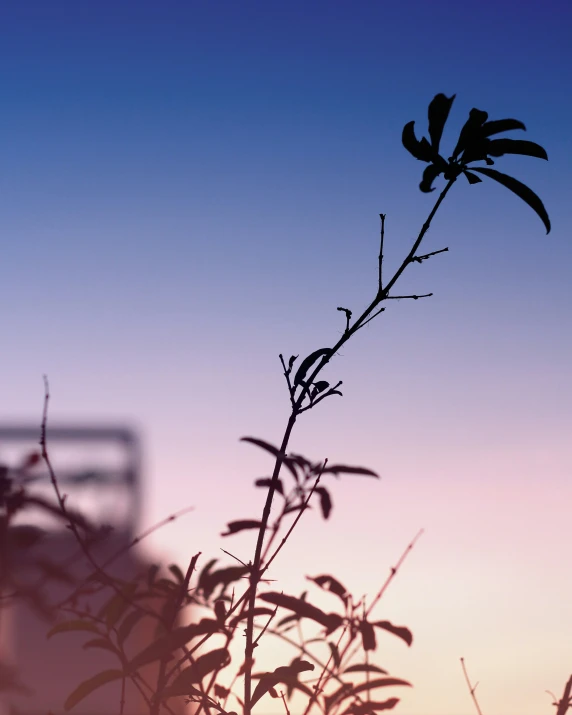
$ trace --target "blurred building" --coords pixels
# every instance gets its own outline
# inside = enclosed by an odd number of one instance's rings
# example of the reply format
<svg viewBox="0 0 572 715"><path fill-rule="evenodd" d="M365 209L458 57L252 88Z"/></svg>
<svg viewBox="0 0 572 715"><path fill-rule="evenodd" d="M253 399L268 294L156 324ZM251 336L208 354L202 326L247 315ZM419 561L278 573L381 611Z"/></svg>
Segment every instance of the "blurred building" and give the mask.
<svg viewBox="0 0 572 715"><path fill-rule="evenodd" d="M122 605L115 591L96 580L90 581L92 592L60 605L95 571L71 530L39 505L20 514L17 523L24 538L14 565L22 596L0 606L0 684L2 680L2 669L14 667L23 688L0 689L0 701L6 714L40 715L64 713L64 701L78 685L100 672L121 667L116 654L101 647L96 633L85 631L65 632L46 637L53 624L66 620L90 620L81 614L87 611L99 617L106 629L108 620L116 629L131 611L138 610L133 602ZM121 427L49 427L47 431L48 453L69 509L76 509L100 529L89 547L90 555L106 574L127 583L147 584L150 566L141 547L132 547L140 514L141 497L140 446L134 431ZM29 456L39 452L39 427L0 425L0 464L29 465L16 473L25 490L42 501L54 502L53 489L45 463ZM102 715L120 711L121 680L114 680L95 690L71 709L78 715ZM150 615L141 615L124 641L125 650L130 658L156 638L157 620ZM148 704L132 682L128 679L125 684L123 714L140 715L149 711ZM156 684L157 665L152 663L141 674L152 688ZM184 711L182 698L169 700L169 707L178 714ZM142 603L146 609L156 610L165 604L162 599ZM37 543L26 544L26 533L32 543L39 528L44 533ZM147 693L144 683L139 686Z"/></svg>

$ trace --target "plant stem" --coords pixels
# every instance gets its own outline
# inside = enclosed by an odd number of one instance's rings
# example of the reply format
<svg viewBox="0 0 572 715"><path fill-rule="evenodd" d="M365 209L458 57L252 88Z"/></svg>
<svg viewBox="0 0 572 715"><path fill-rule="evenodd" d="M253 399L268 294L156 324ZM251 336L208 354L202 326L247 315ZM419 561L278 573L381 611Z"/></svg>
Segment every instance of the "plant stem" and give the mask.
<svg viewBox="0 0 572 715"><path fill-rule="evenodd" d="M248 595L245 658L244 715L251 715L252 671L254 644L254 611L258 585L261 575L261 566L264 540L279 476L294 425L298 416L303 410L303 401L308 396L310 387L320 372L341 347L368 321L372 313L382 301L388 299L390 291L409 264L413 262L416 253L431 224L432 220L456 178L452 178L447 183L437 199L409 253L385 287L379 282L377 292L373 300L351 327L347 328L338 341L320 360L295 400L291 393L292 410L283 437L279 454L276 460L266 500L258 533L254 557L250 573L250 582ZM381 265L379 265L378 279L381 279ZM384 225L385 214L382 220L382 229ZM379 261L382 262L381 247Z"/></svg>

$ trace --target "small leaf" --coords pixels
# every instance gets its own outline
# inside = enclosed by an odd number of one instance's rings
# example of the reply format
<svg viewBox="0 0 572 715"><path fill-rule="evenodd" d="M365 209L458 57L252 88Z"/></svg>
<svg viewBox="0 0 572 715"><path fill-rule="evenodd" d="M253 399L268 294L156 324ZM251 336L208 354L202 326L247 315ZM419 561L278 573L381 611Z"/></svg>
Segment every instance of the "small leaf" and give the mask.
<svg viewBox="0 0 572 715"><path fill-rule="evenodd" d="M262 607L255 607L252 612L254 617L261 616L271 616L274 612L273 610L268 608ZM228 627L232 630L240 621L248 618L249 613L244 613L236 616L229 621Z"/></svg>
<svg viewBox="0 0 572 715"><path fill-rule="evenodd" d="M346 606L348 597L347 589L338 581L333 576L327 575L321 575L316 577L305 577L309 580L312 581L321 588L339 597Z"/></svg>
<svg viewBox="0 0 572 715"><path fill-rule="evenodd" d="M373 664L369 663L365 663L361 664L356 664L348 666L343 672L345 673L356 672L377 672L383 674L387 674L387 671Z"/></svg>
<svg viewBox="0 0 572 715"><path fill-rule="evenodd" d="M148 570L147 575L147 584L150 589L153 585L156 577L160 567L156 564L151 564Z"/></svg>
<svg viewBox="0 0 572 715"><path fill-rule="evenodd" d="M359 629L362 636L362 644L364 651L371 651L376 649L376 641L375 632L374 628L372 624L366 621L362 621L359 625Z"/></svg>
<svg viewBox="0 0 572 715"><path fill-rule="evenodd" d="M332 473L337 476L340 474L351 474L369 476L379 478L378 474L372 470L362 467L358 467L341 464L336 464L332 465L329 465L322 470L322 474L328 473Z"/></svg>
<svg viewBox="0 0 572 715"><path fill-rule="evenodd" d="M329 387L329 382L325 381L319 381L314 384L315 389L315 394L320 394L318 393L322 392Z"/></svg>
<svg viewBox="0 0 572 715"><path fill-rule="evenodd" d="M80 619L75 619L77 620L66 621L56 625L47 633L46 638L50 638L54 635L58 633L78 631L86 631L99 634L99 631L96 625L91 621Z"/></svg>
<svg viewBox="0 0 572 715"><path fill-rule="evenodd" d="M499 157L508 154L519 154L548 160L547 154L543 147L534 142L523 140L503 139L489 140L487 152L490 156Z"/></svg>
<svg viewBox="0 0 572 715"><path fill-rule="evenodd" d="M255 481L255 486L260 487L264 487L269 488L272 482L272 478L262 478ZM283 483L279 478L276 482L276 491L282 495L284 494Z"/></svg>
<svg viewBox="0 0 572 715"><path fill-rule="evenodd" d="M294 355L289 358L288 368L290 372L295 362L295 360L299 357L296 355L295 357Z"/></svg>
<svg viewBox="0 0 572 715"><path fill-rule="evenodd" d="M364 701L352 703L341 715L370 715L376 711L390 709L394 708L399 702L399 698L390 698L383 701Z"/></svg>
<svg viewBox="0 0 572 715"><path fill-rule="evenodd" d="M171 696L188 694L194 685L200 684L203 678L211 672L220 670L228 665L231 661L230 654L226 648L219 648L201 655L189 666L181 671L170 686L165 689L164 694Z"/></svg>
<svg viewBox="0 0 572 715"><path fill-rule="evenodd" d="M327 614L318 608L302 599L275 592L267 592L269 593L260 594L259 598L263 600L274 604L292 611L300 618L306 617L317 622L325 627L331 633L342 624L343 618L339 615L335 613L331 613Z"/></svg>
<svg viewBox="0 0 572 715"><path fill-rule="evenodd" d="M168 567L170 572L174 575L177 581L181 584L185 581L185 577L179 566L175 564L172 564Z"/></svg>
<svg viewBox="0 0 572 715"><path fill-rule="evenodd" d="M132 672L145 665L156 660L164 659L168 659L172 656L173 652L181 648L194 637L197 635L197 624L190 625L176 628L172 631L164 635L160 636L136 655L134 657L127 666L128 672Z"/></svg>
<svg viewBox="0 0 572 715"><path fill-rule="evenodd" d="M294 681L297 681L297 675L302 672L314 670L315 666L307 661L299 660L289 666L282 666L277 668L272 672L263 673L253 693L251 700L251 707L266 693L272 688L280 682L286 683Z"/></svg>
<svg viewBox="0 0 572 715"><path fill-rule="evenodd" d="M228 536L239 532L244 530L259 529L262 523L260 520L238 520L227 523L227 532L221 532L221 536Z"/></svg>
<svg viewBox="0 0 572 715"><path fill-rule="evenodd" d="M430 164L430 165L426 167L424 171L423 170L422 180L419 185L420 190L424 193L429 193L435 190L432 186L433 181L443 172L443 168L438 166L434 164Z"/></svg>
<svg viewBox="0 0 572 715"><path fill-rule="evenodd" d="M332 506L332 501L329 493L326 488L322 487L316 487L315 492L319 493L320 501L320 506L322 513L324 519L327 520L331 514Z"/></svg>
<svg viewBox="0 0 572 715"><path fill-rule="evenodd" d="M120 592L115 594L109 602L104 612L104 615L108 628L112 628L120 619L131 604L133 596L137 588L136 583L130 583L124 585L120 590Z"/></svg>
<svg viewBox="0 0 572 715"><path fill-rule="evenodd" d="M463 172L469 182L469 184L473 185L477 183L481 183L482 181L479 177L475 175L468 171Z"/></svg>
<svg viewBox="0 0 572 715"><path fill-rule="evenodd" d="M290 470L296 480L298 480L298 476L291 459L290 459L276 447L265 441L260 439L249 437L244 437L239 441L245 441L251 443L272 454L277 460L280 459L285 466Z"/></svg>
<svg viewBox="0 0 572 715"><path fill-rule="evenodd" d="M503 119L501 120L496 120L488 121L483 125L481 130L482 136L487 137L501 132L519 129L526 130L525 124L515 119Z"/></svg>
<svg viewBox="0 0 572 715"><path fill-rule="evenodd" d="M210 577L210 571L214 565L217 561L219 560L215 558L208 561L206 565L202 569L198 579L198 589L204 590L205 584Z"/></svg>
<svg viewBox="0 0 572 715"><path fill-rule="evenodd" d="M449 114L451 107L456 95L449 98L442 93L438 93L433 99L429 105L428 111L429 129L431 144L436 153L438 153L443 130Z"/></svg>
<svg viewBox="0 0 572 715"><path fill-rule="evenodd" d="M140 610L134 610L129 613L126 616L118 627L117 632L118 643L122 646L134 627L145 614Z"/></svg>
<svg viewBox="0 0 572 715"><path fill-rule="evenodd" d="M341 661L341 657L338 648L336 644L328 641L327 642L331 652L332 659L336 668L339 668Z"/></svg>
<svg viewBox="0 0 572 715"><path fill-rule="evenodd" d="M121 670L106 670L99 673L80 684L67 698L64 705L64 709L68 711L92 692L107 683L122 678L123 674Z"/></svg>
<svg viewBox="0 0 572 715"><path fill-rule="evenodd" d="M519 181L512 177L493 169L481 167L472 167L472 171L475 171L490 177L503 185L518 196L534 210L543 222L546 228L547 234L550 232L551 227L549 217L541 200L531 189Z"/></svg>
<svg viewBox="0 0 572 715"><path fill-rule="evenodd" d="M428 162L432 161L432 154L429 144L426 139L424 144L422 141L417 140L414 130L415 121L409 121L404 127L402 133L402 143L405 149L411 153L415 158L421 161Z"/></svg>
<svg viewBox="0 0 572 715"><path fill-rule="evenodd" d="M397 636L406 642L408 646L411 646L413 640L413 636L411 632L407 627L399 626L395 626L388 621L384 620L382 621L378 621L373 623L374 626L381 628Z"/></svg>
<svg viewBox="0 0 572 715"><path fill-rule="evenodd" d="M397 678L389 677L387 678L381 678L365 682L352 688L347 694L356 695L364 691L376 688L400 685L411 687L411 683L407 681ZM347 695L343 696L347 698Z"/></svg>
<svg viewBox="0 0 572 715"><path fill-rule="evenodd" d="M110 651L116 655L119 655L119 652L117 648L105 638L97 638L88 641L82 645L83 649L97 648L106 650Z"/></svg>
<svg viewBox="0 0 572 715"><path fill-rule="evenodd" d="M311 366L321 357L331 354L331 348L325 348L316 350L303 360L295 376L293 384L295 386L299 385L304 379Z"/></svg>
<svg viewBox="0 0 572 715"><path fill-rule="evenodd" d="M488 118L488 113L474 108L470 110L469 117L463 126L461 130L457 144L451 158L456 159L459 154L477 140L483 140L482 127Z"/></svg>

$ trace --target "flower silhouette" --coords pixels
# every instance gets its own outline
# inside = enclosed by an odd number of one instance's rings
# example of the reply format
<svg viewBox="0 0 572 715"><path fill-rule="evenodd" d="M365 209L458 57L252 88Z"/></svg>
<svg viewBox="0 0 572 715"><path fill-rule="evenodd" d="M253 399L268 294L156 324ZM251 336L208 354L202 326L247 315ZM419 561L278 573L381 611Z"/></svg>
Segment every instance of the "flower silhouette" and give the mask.
<svg viewBox="0 0 572 715"><path fill-rule="evenodd" d="M489 167L495 163L492 157L498 158L506 154L520 154L548 160L546 152L541 146L531 141L502 138L490 139L491 136L504 132L518 129L525 130L525 124L515 119L505 119L488 121L488 113L475 108L471 109L469 117L462 128L455 149L447 161L439 152L441 136L456 94L449 98L441 93L435 96L429 105L428 112L428 129L430 141L425 138L418 140L414 131L414 121L408 122L403 129L402 138L403 145L415 158L428 164L424 171L420 187L421 191L427 193L433 191L432 183L441 173L447 181L455 181L460 174L464 174L471 185L482 181L475 172L485 175L503 185L525 201L537 214L543 222L548 233L551 227L549 217L541 200L530 188L514 178ZM480 161L485 161L488 167L477 167L468 165Z"/></svg>

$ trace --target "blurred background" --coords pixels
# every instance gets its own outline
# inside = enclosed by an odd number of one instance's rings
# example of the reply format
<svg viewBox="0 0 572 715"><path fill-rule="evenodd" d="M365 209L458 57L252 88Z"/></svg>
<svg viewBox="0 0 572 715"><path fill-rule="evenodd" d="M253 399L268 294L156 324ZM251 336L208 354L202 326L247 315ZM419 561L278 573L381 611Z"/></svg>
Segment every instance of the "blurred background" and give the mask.
<svg viewBox="0 0 572 715"><path fill-rule="evenodd" d="M343 381L343 396L330 399L300 419L290 449L311 458L368 466L383 478L329 477L335 509L325 524L316 510L306 515L272 569L276 587L297 595L307 586L306 575L334 574L357 596L374 593L420 527L426 530L378 608L379 617L412 628L412 648L388 635L376 653L378 664L415 685L399 692L401 715L468 715L474 711L458 660L463 655L488 715L536 715L552 708L546 689L559 693L572 670L570 574L571 428L570 231L571 5L553 0L542 3L374 2L151 1L39 2L24 0L1 8L0 78L2 90L0 188L2 339L1 422L40 426L46 373L51 387L50 420L59 425L127 425L140 439L141 509L131 512L133 530L140 531L188 505L195 509L149 537L144 558L186 565L194 553L226 560L222 546L246 561L252 556L253 535L220 538L228 520L258 516L265 493L251 484L273 466L267 455L238 439L246 434L279 443L290 407L278 355L303 355L336 342L345 324L337 305L359 311L376 292L379 212L386 213L387 272L399 265L436 199L418 192L423 167L400 146L403 124L415 119L418 136L426 132L427 105L437 91L457 95L441 146L452 146L472 106L526 123L525 137L546 147L549 163L524 157L503 157L496 166L529 185L544 201L554 226L549 236L532 210L499 184L457 182L426 238L426 251L449 247L449 252L407 270L398 292L435 294L423 301L395 301L328 366L326 379ZM59 460L60 469L102 467L106 458L101 453ZM2 442L0 462L14 457Z"/></svg>

